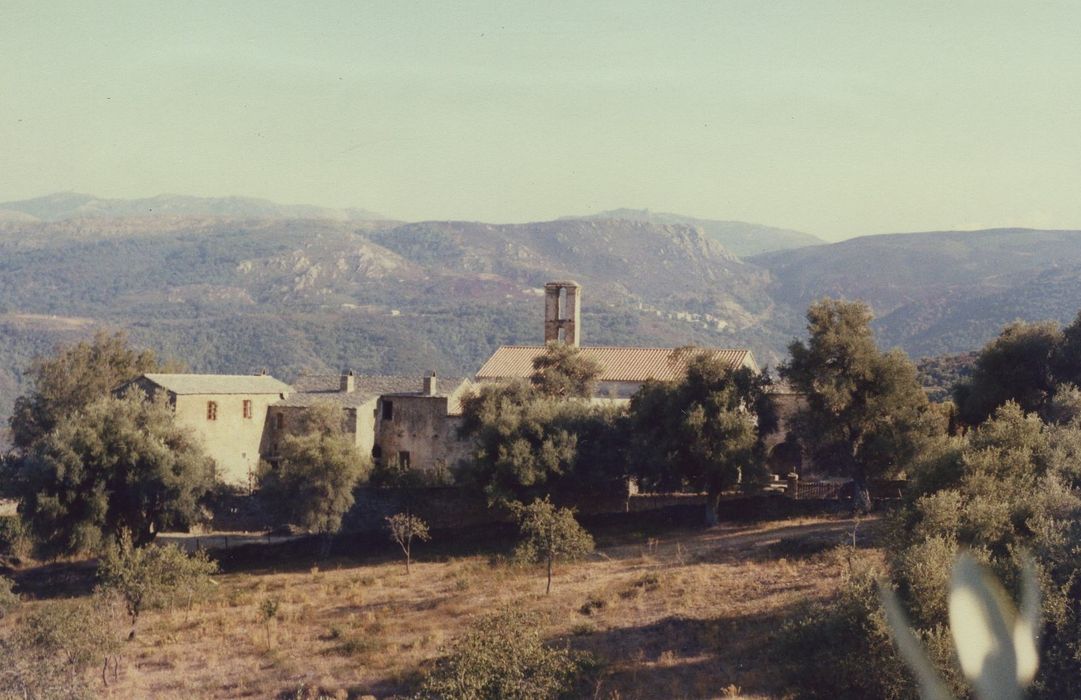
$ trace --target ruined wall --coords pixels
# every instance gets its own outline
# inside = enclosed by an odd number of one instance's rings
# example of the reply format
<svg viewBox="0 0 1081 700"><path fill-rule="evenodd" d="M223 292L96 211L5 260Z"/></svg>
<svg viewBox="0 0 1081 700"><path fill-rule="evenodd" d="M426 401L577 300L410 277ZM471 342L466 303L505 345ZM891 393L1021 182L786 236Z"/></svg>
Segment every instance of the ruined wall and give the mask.
<svg viewBox="0 0 1081 700"><path fill-rule="evenodd" d="M286 434L296 434L309 408L304 406L271 406L266 416L264 438L260 451L266 459L275 455L281 440ZM374 415L376 398L368 402L355 407L347 406L342 408L342 429L348 435L360 454L366 457L370 457L374 441Z"/></svg>
<svg viewBox="0 0 1081 700"><path fill-rule="evenodd" d="M423 471L437 471L451 468L459 461L467 457L469 452L469 443L458 438L457 429L461 419L447 415L448 399L444 396L415 396L389 395L381 398L376 411L375 444L379 446L382 459L391 459L408 452L409 467ZM384 407L388 402L392 406L390 419L384 417Z"/></svg>

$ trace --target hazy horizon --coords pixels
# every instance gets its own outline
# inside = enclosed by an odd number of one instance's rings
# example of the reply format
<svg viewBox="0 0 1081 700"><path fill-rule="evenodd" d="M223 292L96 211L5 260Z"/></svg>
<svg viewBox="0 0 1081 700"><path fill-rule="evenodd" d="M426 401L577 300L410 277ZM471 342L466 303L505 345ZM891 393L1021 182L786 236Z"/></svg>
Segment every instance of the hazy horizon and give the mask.
<svg viewBox="0 0 1081 700"><path fill-rule="evenodd" d="M336 2L307 7L250 3L72 3L60 7L14 1L0 11L0 40L6 48L0 79L6 107L0 126L6 166L0 174L0 202L71 191L129 200L169 193L209 197L257 197L280 203L373 210L393 219L525 222L629 208L789 228L832 240L875 233L1007 227L1081 229L1078 116L1081 112L1081 71L1070 29L1079 25L1081 5L981 3L879 5L783 2L547 4L473 3L426 7Z"/></svg>

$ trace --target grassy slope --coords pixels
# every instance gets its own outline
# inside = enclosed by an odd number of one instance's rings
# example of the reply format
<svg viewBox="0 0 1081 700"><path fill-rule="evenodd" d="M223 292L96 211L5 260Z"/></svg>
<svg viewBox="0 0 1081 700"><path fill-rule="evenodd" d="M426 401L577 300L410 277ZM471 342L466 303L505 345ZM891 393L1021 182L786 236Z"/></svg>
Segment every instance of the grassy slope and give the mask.
<svg viewBox="0 0 1081 700"><path fill-rule="evenodd" d="M502 563L486 546L463 554L421 545L411 578L391 555L377 559L335 558L314 567L311 559L236 568L222 575L212 599L194 609L147 614L139 638L125 649L119 678L106 692L107 697L207 698L276 697L305 684L356 697L369 693L381 697L407 691L412 680L474 616L500 605L525 606L548 614L547 636L596 653L605 663L595 696L603 698L789 697L769 657L781 625L808 601L829 596L838 586L840 569L832 547L851 538L852 521L814 518L755 525L727 525L707 530L599 534L597 552L588 561L559 567L551 596L545 597L541 571ZM270 647L258 611L259 603L270 596L282 602L281 618L272 626ZM581 612L588 601L594 607L589 615ZM0 629L13 623L10 617L0 622ZM32 601L26 607L49 604L45 601Z"/></svg>

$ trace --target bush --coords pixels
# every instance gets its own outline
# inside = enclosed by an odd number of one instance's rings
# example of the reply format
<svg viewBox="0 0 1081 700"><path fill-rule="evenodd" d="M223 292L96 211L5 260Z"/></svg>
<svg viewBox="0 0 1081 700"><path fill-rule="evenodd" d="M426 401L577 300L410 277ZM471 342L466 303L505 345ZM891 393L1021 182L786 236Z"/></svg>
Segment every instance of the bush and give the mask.
<svg viewBox="0 0 1081 700"><path fill-rule="evenodd" d="M13 592L14 581L0 575L0 619L6 616L8 612L19 604L20 600L19 595Z"/></svg>
<svg viewBox="0 0 1081 700"><path fill-rule="evenodd" d="M0 517L0 556L10 556L20 559L29 557L33 549L33 542L32 535L22 519L18 515Z"/></svg>
<svg viewBox="0 0 1081 700"><path fill-rule="evenodd" d="M575 692L592 664L589 658L565 648L557 648L544 644L540 635L540 618L535 614L509 609L479 619L451 648L449 654L440 660L425 679L417 696L418 700L546 700L554 698L581 697Z"/></svg>
<svg viewBox="0 0 1081 700"><path fill-rule="evenodd" d="M181 602L190 602L205 592L210 582L210 576L217 571L217 564L202 551L190 556L174 546L154 546L139 548L132 546L130 538L122 534L120 544L109 548L99 563L98 576L103 590L115 593L124 603L131 622L130 638L134 637L139 615L146 609L171 607Z"/></svg>
<svg viewBox="0 0 1081 700"><path fill-rule="evenodd" d="M786 625L781 634L780 649L783 658L793 659L784 667L790 686L799 689L799 697L828 698L859 700L872 697L893 700L913 697L907 672L894 653L885 616L880 607L877 583L885 572L881 565L846 546L837 550L842 559L843 580L838 598L824 605L812 605Z"/></svg>
<svg viewBox="0 0 1081 700"><path fill-rule="evenodd" d="M0 641L0 649L4 662L0 667L0 698L62 698L69 699L93 697L86 672L91 667L108 664L109 660L119 649L121 637L113 625L111 613L116 601L101 595L87 599L55 601L46 604L25 617L12 636Z"/></svg>

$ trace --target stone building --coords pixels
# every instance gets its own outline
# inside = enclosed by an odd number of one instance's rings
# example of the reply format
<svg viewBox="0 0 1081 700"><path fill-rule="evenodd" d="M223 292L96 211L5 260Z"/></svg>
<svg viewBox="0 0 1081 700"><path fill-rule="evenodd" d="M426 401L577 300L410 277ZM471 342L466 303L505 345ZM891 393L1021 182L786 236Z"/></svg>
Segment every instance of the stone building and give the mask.
<svg viewBox="0 0 1081 700"><path fill-rule="evenodd" d="M358 451L366 456L374 453L377 403L381 395L415 390L420 384L419 377L386 375L358 376L351 371L340 374L302 375L293 383L294 393L270 406L267 412L265 438L262 451L271 462L275 458L280 440L286 434L295 433L301 423L304 414L313 406L320 403L329 403L341 407L344 432L351 437Z"/></svg>
<svg viewBox="0 0 1081 700"><path fill-rule="evenodd" d="M288 397L293 392L290 386L268 375L235 375L147 373L129 382L116 390L121 393L131 386L137 386L152 398L164 394L175 413L177 422L192 429L201 439L208 454L214 460L217 479L231 485L252 487L259 463L264 437L264 427L270 406Z"/></svg>
<svg viewBox="0 0 1081 700"><path fill-rule="evenodd" d="M461 420L461 398L472 388L472 382L463 378L444 379L428 372L419 391L403 391L383 394L378 401L376 416L374 458L381 460L396 459L400 465L431 474L445 474L460 461L468 457L471 445L457 436Z"/></svg>
<svg viewBox="0 0 1081 700"><path fill-rule="evenodd" d="M305 413L319 403L329 403L341 408L343 430L352 440L359 452L376 460L395 459L421 471L436 471L450 467L468 452L468 447L456 438L461 411L460 398L472 384L465 378L441 379L430 373L424 378L416 376L360 376L347 372L340 375L308 375L299 377L294 383L295 393L271 405L268 410L263 452L269 461L275 460L282 436L297 431Z"/></svg>
<svg viewBox="0 0 1081 700"><path fill-rule="evenodd" d="M594 399L628 400L644 382L651 379L663 381L677 379L685 374L687 362L697 354L708 354L719 359L732 368L747 367L758 373L759 368L750 351L745 349L595 346L582 346L581 307L581 285L572 281L546 283L545 291L544 342L563 342L580 348L581 354L595 360L601 367ZM533 373L533 360L545 352L545 345L500 346L475 375L478 384L529 378Z"/></svg>

